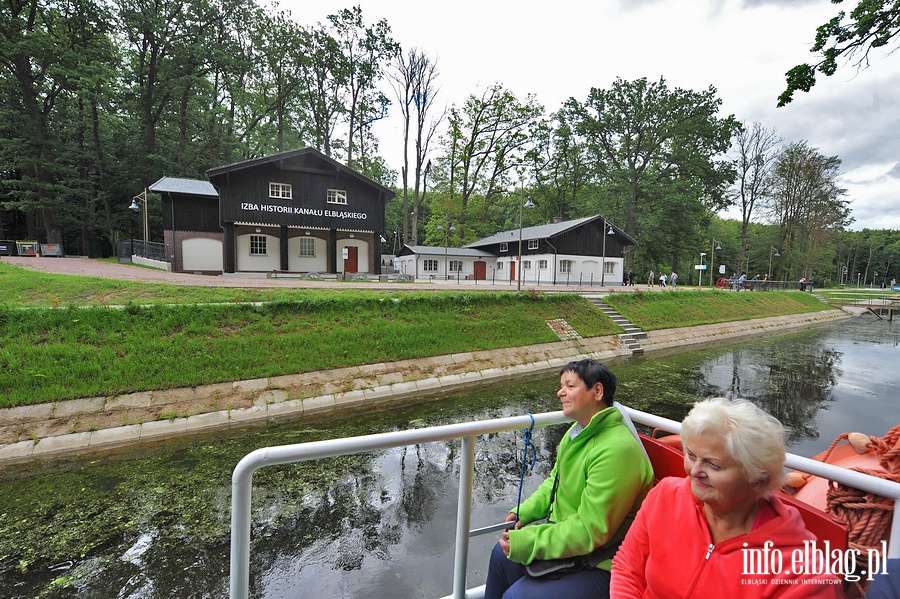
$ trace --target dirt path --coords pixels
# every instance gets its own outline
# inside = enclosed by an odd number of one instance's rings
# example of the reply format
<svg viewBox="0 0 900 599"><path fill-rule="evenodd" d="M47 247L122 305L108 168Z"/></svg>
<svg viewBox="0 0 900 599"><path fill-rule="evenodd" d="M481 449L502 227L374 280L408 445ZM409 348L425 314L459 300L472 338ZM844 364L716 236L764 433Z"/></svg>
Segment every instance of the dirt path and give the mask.
<svg viewBox="0 0 900 599"><path fill-rule="evenodd" d="M421 291L454 289L459 290L514 291L516 287L509 282L472 282L418 281L414 283L393 283L337 281L330 280L314 281L296 278L256 278L248 276L212 276L170 272L128 264L123 264L79 257L56 258L52 257L4 257L0 261L27 269L41 272L175 285L238 288L347 288L393 290L412 290ZM578 293L604 293L633 290L637 287L543 285L538 287L530 285L524 289L546 291L564 291Z"/></svg>

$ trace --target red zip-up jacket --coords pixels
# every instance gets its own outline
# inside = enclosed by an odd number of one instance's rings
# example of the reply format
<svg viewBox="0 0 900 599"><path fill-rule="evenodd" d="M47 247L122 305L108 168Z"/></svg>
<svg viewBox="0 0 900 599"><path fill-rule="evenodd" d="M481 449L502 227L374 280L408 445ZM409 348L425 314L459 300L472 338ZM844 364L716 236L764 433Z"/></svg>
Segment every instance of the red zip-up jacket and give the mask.
<svg viewBox="0 0 900 599"><path fill-rule="evenodd" d="M769 598L789 599L804 598L844 598L840 576L808 572L816 566L804 557L804 541L815 541L815 536L806 529L799 512L774 496L769 500L776 515L763 523L754 525L754 530L713 545L702 505L691 492L690 479L670 477L664 479L649 493L613 562L610 595L611 599L633 598L656 599L707 599L712 597Z"/></svg>

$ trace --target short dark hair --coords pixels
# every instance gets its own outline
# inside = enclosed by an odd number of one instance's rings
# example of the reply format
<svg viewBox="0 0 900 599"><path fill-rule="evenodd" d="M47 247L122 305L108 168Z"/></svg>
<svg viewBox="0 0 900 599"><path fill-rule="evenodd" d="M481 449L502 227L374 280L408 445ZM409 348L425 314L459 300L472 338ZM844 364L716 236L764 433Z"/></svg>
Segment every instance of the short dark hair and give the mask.
<svg viewBox="0 0 900 599"><path fill-rule="evenodd" d="M603 402L608 406L612 406L614 399L617 384L615 375L603 364L590 359L584 359L570 362L560 369L559 374L561 376L567 372L574 372L585 384L587 389L591 389L598 381L603 387Z"/></svg>

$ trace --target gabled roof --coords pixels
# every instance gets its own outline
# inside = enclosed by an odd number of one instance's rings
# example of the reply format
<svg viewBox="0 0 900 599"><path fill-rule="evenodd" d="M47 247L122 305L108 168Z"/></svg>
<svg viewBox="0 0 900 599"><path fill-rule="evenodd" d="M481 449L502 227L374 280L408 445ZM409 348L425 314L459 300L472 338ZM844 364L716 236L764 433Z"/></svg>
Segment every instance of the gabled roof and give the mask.
<svg viewBox="0 0 900 599"><path fill-rule="evenodd" d="M573 220L522 228L522 240L545 239L556 237L568 231L572 230L599 219L604 219L600 215ZM471 243L466 246L471 248L513 242L517 242L519 238L519 229L500 232ZM615 234L624 239L626 244L638 245L635 240L607 220L608 225L613 228Z"/></svg>
<svg viewBox="0 0 900 599"><path fill-rule="evenodd" d="M213 185L207 181L202 180L170 177L163 176L157 181L149 186L147 190L157 193L178 193L190 195L218 198L218 193Z"/></svg>
<svg viewBox="0 0 900 599"><path fill-rule="evenodd" d="M438 247L430 246L405 244L404 248L409 250L408 255L412 254L419 255L435 255L444 256L446 251L446 256L459 257L494 258L494 254L481 250L473 249L466 247L461 248L453 247L446 247L442 246ZM404 255L402 251L400 255Z"/></svg>
<svg viewBox="0 0 900 599"><path fill-rule="evenodd" d="M213 178L225 174L269 164L276 164L282 169L330 174L340 172L358 179L381 190L390 199L396 196L394 192L354 170L336 161L312 147L284 152L269 156L247 160L223 166L207 169L207 177Z"/></svg>

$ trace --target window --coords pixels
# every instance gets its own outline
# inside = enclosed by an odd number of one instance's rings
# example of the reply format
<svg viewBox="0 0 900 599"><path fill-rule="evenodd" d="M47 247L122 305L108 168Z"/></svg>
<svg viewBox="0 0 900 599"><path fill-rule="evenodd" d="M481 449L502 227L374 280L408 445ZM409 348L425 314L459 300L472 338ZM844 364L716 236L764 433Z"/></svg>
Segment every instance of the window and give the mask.
<svg viewBox="0 0 900 599"><path fill-rule="evenodd" d="M604 264L604 273L607 274L615 274L615 262L606 261Z"/></svg>
<svg viewBox="0 0 900 599"><path fill-rule="evenodd" d="M423 263L423 270L426 272L438 272L438 261L434 259L425 259Z"/></svg>
<svg viewBox="0 0 900 599"><path fill-rule="evenodd" d="M299 257L315 257L315 239L308 237L299 238Z"/></svg>
<svg viewBox="0 0 900 599"><path fill-rule="evenodd" d="M532 264L530 260L525 260L527 261L523 261L523 269L526 270L530 270L532 266Z"/></svg>
<svg viewBox="0 0 900 599"><path fill-rule="evenodd" d="M449 272L454 272L458 273L462 272L463 261L458 260L449 260Z"/></svg>
<svg viewBox="0 0 900 599"><path fill-rule="evenodd" d="M499 261L497 265L497 270L499 271L504 269L504 263L501 261Z"/></svg>
<svg viewBox="0 0 900 599"><path fill-rule="evenodd" d="M535 250L539 249L539 240L535 239L531 240L528 240L528 246L527 246L529 250Z"/></svg>
<svg viewBox="0 0 900 599"><path fill-rule="evenodd" d="M265 235L250 235L250 255L267 255L267 240Z"/></svg>
<svg viewBox="0 0 900 599"><path fill-rule="evenodd" d="M560 260L559 272L566 274L572 272L574 261L570 260Z"/></svg>
<svg viewBox="0 0 900 599"><path fill-rule="evenodd" d="M507 252L508 250L508 243L503 242L505 243L500 243L499 251L502 253L503 252Z"/></svg>
<svg viewBox="0 0 900 599"><path fill-rule="evenodd" d="M292 199L292 185L283 183L269 182L269 197L273 198L288 199Z"/></svg>
<svg viewBox="0 0 900 599"><path fill-rule="evenodd" d="M548 261L546 260L541 260L539 261L538 262L538 268L544 270L548 269Z"/></svg>
<svg viewBox="0 0 900 599"><path fill-rule="evenodd" d="M347 194L346 190L328 189L327 192L327 203L334 204L342 204L346 205L348 203L347 198Z"/></svg>

